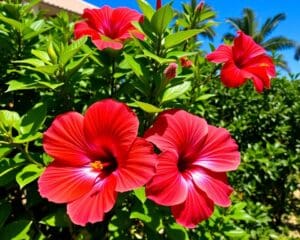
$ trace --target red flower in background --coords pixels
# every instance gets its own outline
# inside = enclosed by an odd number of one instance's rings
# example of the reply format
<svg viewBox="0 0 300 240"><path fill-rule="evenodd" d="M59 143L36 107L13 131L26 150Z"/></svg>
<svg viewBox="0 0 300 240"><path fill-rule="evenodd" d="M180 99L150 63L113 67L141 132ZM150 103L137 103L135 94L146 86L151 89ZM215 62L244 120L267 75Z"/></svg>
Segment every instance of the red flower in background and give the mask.
<svg viewBox="0 0 300 240"><path fill-rule="evenodd" d="M192 67L193 63L192 61L187 58L189 57L181 57L180 60L181 66L185 68L189 68Z"/></svg>
<svg viewBox="0 0 300 240"><path fill-rule="evenodd" d="M214 204L225 207L231 204L229 196L233 190L227 183L226 171L235 170L238 166L240 162L240 156L237 145L225 128L218 128L207 124L205 120L181 110L170 110L162 113L158 117L151 128L145 134L146 139L156 145L162 152L159 157L159 162L157 168L156 174L153 178L146 186L146 193L148 198L159 204L167 206L171 206L171 211L177 222L186 227L193 228L201 221L208 218L213 212Z"/></svg>
<svg viewBox="0 0 300 240"><path fill-rule="evenodd" d="M94 223L103 220L104 214L112 208L116 200L117 192L122 192L137 188L145 184L155 174L156 160L156 156L153 152L152 144L137 136L139 122L136 116L125 104L110 100L104 100L94 104L89 107L84 116L76 112L70 112L62 115L56 118L48 130L44 133L43 144L45 151L55 159L46 169L38 181L39 191L42 196L55 203L67 203L67 211L72 221L76 224L84 226L87 222Z"/></svg>
<svg viewBox="0 0 300 240"><path fill-rule="evenodd" d="M160 9L162 6L162 0L157 0L156 3L156 10Z"/></svg>
<svg viewBox="0 0 300 240"><path fill-rule="evenodd" d="M85 9L82 17L87 20L76 23L74 31L75 37L77 39L84 36L89 36L97 48L101 50L108 48L110 48L118 50L122 48L125 40L134 37L144 40L144 35L135 28L132 24L133 21L140 21L142 16L134 10L124 7L116 8L114 9L108 6L103 7L98 9Z"/></svg>
<svg viewBox="0 0 300 240"><path fill-rule="evenodd" d="M264 88L270 88L270 79L276 75L275 67L271 58L267 55L265 50L259 45L249 36L245 34L241 31L239 31L237 36L234 40L233 46L223 45L219 46L215 51L211 53L206 56L207 60L216 63L224 63L224 64L221 70L221 79L224 85L228 87L238 87L244 84L247 79L251 79L254 85L257 92L262 92Z"/></svg>
<svg viewBox="0 0 300 240"><path fill-rule="evenodd" d="M167 80L171 80L176 77L177 73L177 71L178 65L175 63L170 63L165 69L163 72L164 76Z"/></svg>

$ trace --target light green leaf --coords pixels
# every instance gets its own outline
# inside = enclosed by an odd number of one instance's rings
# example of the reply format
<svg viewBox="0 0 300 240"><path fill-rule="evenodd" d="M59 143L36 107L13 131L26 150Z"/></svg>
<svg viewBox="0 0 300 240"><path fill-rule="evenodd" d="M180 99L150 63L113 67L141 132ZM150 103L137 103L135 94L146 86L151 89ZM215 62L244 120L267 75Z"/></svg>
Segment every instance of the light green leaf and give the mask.
<svg viewBox="0 0 300 240"><path fill-rule="evenodd" d="M30 164L26 166L16 175L16 180L21 189L22 188L28 184L32 182L40 176L44 169L34 164Z"/></svg>
<svg viewBox="0 0 300 240"><path fill-rule="evenodd" d="M143 0L137 0L138 5L140 9L146 18L150 21L152 17L155 12L155 11L152 7L147 1Z"/></svg>
<svg viewBox="0 0 300 240"><path fill-rule="evenodd" d="M27 58L29 59L19 60L13 61L16 63L27 64L31 65L35 67L38 67L45 66L45 63L42 61L38 59L34 58Z"/></svg>
<svg viewBox="0 0 300 240"><path fill-rule="evenodd" d="M137 107L138 107L144 111L150 113L156 113L161 112L164 110L162 109L157 107L151 104L139 101L135 101L134 103L135 103Z"/></svg>
<svg viewBox="0 0 300 240"><path fill-rule="evenodd" d="M8 132L13 128L19 130L20 121L20 117L18 113L13 111L5 110L0 110L0 133L3 132Z"/></svg>
<svg viewBox="0 0 300 240"><path fill-rule="evenodd" d="M134 193L137 198L143 203L145 203L145 202L147 199L145 193L145 187L141 187L139 188L134 190Z"/></svg>
<svg viewBox="0 0 300 240"><path fill-rule="evenodd" d="M198 101L205 101L215 96L214 94L205 94L200 96L195 100Z"/></svg>
<svg viewBox="0 0 300 240"><path fill-rule="evenodd" d="M149 51L145 49L143 51L144 55L156 61L161 64L170 63L176 61L173 59L162 58Z"/></svg>
<svg viewBox="0 0 300 240"><path fill-rule="evenodd" d="M169 35L165 38L165 46L166 48L170 48L175 46L194 36L198 34L204 30L200 29L191 29L193 30L189 30L177 32Z"/></svg>
<svg viewBox="0 0 300 240"><path fill-rule="evenodd" d="M64 49L65 50L61 53L59 62L61 66L65 66L65 65L70 59L74 57L74 56L85 44L87 40L87 37L83 37L79 39L74 41Z"/></svg>
<svg viewBox="0 0 300 240"><path fill-rule="evenodd" d="M37 139L41 139L42 137L42 133L38 132L32 134L20 135L18 136L13 138L13 142L19 144L21 144L33 141Z"/></svg>
<svg viewBox="0 0 300 240"><path fill-rule="evenodd" d="M22 116L21 121L20 127L20 131L21 133L27 135L25 134L33 135L35 134L44 122L46 118L47 110L46 105L43 103L37 103L35 106Z"/></svg>
<svg viewBox="0 0 300 240"><path fill-rule="evenodd" d="M69 217L68 217L63 209L61 209L43 218L40 222L42 224L47 225L53 227L68 227L70 223Z"/></svg>
<svg viewBox="0 0 300 240"><path fill-rule="evenodd" d="M22 32L24 27L22 23L18 21L11 18L8 18L2 15L0 15L0 21L1 21L8 24L12 27L16 29L18 32Z"/></svg>
<svg viewBox="0 0 300 240"><path fill-rule="evenodd" d="M125 54L124 53L125 57L125 61L127 61L127 63L128 63L130 67L133 71L138 77L142 77L143 75L143 73L141 67L135 60L131 55Z"/></svg>
<svg viewBox="0 0 300 240"><path fill-rule="evenodd" d="M38 50L32 50L31 53L35 56L41 60L45 63L50 64L50 58L47 52Z"/></svg>
<svg viewBox="0 0 300 240"><path fill-rule="evenodd" d="M242 229L233 229L235 230L225 231L224 234L228 237L232 238L236 238L241 239L239 238L246 237L248 235L247 232L246 232Z"/></svg>
<svg viewBox="0 0 300 240"><path fill-rule="evenodd" d="M18 220L7 225L3 228L0 231L0 235L2 240L30 240L31 238L30 234L29 236L29 231L32 224L32 221L26 220Z"/></svg>
<svg viewBox="0 0 300 240"><path fill-rule="evenodd" d="M165 102L175 99L181 96L189 90L192 82L186 81L181 84L171 87L166 89L164 93L161 101L162 103Z"/></svg>
<svg viewBox="0 0 300 240"><path fill-rule="evenodd" d="M136 218L141 220L147 223L150 223L152 220L152 218L146 214L135 211L132 211L130 215L130 219L132 219Z"/></svg>
<svg viewBox="0 0 300 240"><path fill-rule="evenodd" d="M7 146L0 146L0 160L12 151L12 148Z"/></svg>
<svg viewBox="0 0 300 240"><path fill-rule="evenodd" d="M165 5L155 12L151 19L151 25L156 33L160 35L163 33L168 26L172 20L174 15L174 12L171 6L169 5Z"/></svg>

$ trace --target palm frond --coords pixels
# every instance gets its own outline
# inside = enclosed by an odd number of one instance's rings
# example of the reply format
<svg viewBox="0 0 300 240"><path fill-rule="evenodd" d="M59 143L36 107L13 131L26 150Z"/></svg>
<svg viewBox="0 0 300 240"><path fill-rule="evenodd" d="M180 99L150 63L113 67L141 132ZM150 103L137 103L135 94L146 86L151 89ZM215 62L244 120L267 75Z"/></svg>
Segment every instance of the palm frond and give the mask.
<svg viewBox="0 0 300 240"><path fill-rule="evenodd" d="M282 50L287 49L294 48L296 45L295 41L287 38L283 36L278 36L276 37L270 38L269 40L265 41L262 43L261 44L265 49L269 51Z"/></svg>
<svg viewBox="0 0 300 240"><path fill-rule="evenodd" d="M263 39L269 35L273 32L280 22L286 19L286 15L284 13L280 13L271 18L268 18L262 26L260 32L260 33Z"/></svg>
<svg viewBox="0 0 300 240"><path fill-rule="evenodd" d="M243 15L244 29L240 29L242 30L247 34L251 36L254 36L256 32L257 24L256 18L255 14L253 10L249 8L245 8L243 11Z"/></svg>

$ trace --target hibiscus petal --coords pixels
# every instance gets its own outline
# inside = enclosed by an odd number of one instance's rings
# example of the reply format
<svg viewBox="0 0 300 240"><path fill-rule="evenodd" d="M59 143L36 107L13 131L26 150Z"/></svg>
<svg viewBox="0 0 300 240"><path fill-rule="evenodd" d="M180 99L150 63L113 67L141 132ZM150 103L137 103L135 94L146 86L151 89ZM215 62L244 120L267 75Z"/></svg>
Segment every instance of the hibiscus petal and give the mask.
<svg viewBox="0 0 300 240"><path fill-rule="evenodd" d="M126 39L132 37L130 35L126 35L129 36L125 38L125 34L136 29L132 24L133 21L139 21L141 17L141 14L134 10L125 7L115 8L114 10L111 17L111 29L114 34L119 38L123 35L122 39Z"/></svg>
<svg viewBox="0 0 300 240"><path fill-rule="evenodd" d="M224 85L231 88L239 87L245 83L247 79L248 79L252 76L249 73L237 67L233 61L229 61L225 63L221 70L221 80Z"/></svg>
<svg viewBox="0 0 300 240"><path fill-rule="evenodd" d="M111 17L113 10L110 6L103 6L102 8L96 9L84 9L84 13L83 13L82 17L87 19L87 22L91 28L95 29L97 31L101 34L105 34L104 35L108 32L111 27Z"/></svg>
<svg viewBox="0 0 300 240"><path fill-rule="evenodd" d="M95 103L88 108L84 118L84 131L85 137L89 144L90 148L94 151L99 151L105 147L110 150L114 157L118 160L124 157L123 155L128 152L137 135L139 122L136 116L133 111L128 108L125 104L110 99L106 99Z"/></svg>
<svg viewBox="0 0 300 240"><path fill-rule="evenodd" d="M141 138L137 138L133 144L128 154L128 158L118 164L118 170L114 174L116 175L117 183L116 187L116 191L123 192L131 190L142 186L148 182L155 173L157 162L157 157L153 150L152 144Z"/></svg>
<svg viewBox="0 0 300 240"><path fill-rule="evenodd" d="M70 166L79 166L91 162L87 154L88 150L83 133L83 116L76 112L68 112L70 113L63 114L57 117L49 128L44 134L43 139L43 146L46 153L55 158L55 162L58 162Z"/></svg>
<svg viewBox="0 0 300 240"><path fill-rule="evenodd" d="M218 63L222 63L233 59L232 52L232 47L227 45L220 45L216 50L206 56L206 59L211 62Z"/></svg>
<svg viewBox="0 0 300 240"><path fill-rule="evenodd" d="M89 36L93 39L99 39L100 37L99 33L88 25L86 22L77 22L74 27L74 31L75 39L81 38L81 37L85 36Z"/></svg>
<svg viewBox="0 0 300 240"><path fill-rule="evenodd" d="M191 172L194 184L200 189L205 192L210 199L216 204L223 207L227 207L230 206L231 202L229 197L233 190L228 184L227 179L226 173L217 173L202 169L198 168L199 169L193 169Z"/></svg>
<svg viewBox="0 0 300 240"><path fill-rule="evenodd" d="M203 140L207 133L207 124L205 120L189 113L183 110L167 110L158 116L153 125L145 134L146 139L156 145L161 151L174 150L180 155L184 155L187 159L191 157L195 152L197 152Z"/></svg>
<svg viewBox="0 0 300 240"><path fill-rule="evenodd" d="M186 181L178 170L177 164L178 160L178 155L174 152L169 151L159 154L159 161L156 173L152 180L146 185L146 194L148 198L159 204L166 206L170 206L179 204L186 200L188 190Z"/></svg>
<svg viewBox="0 0 300 240"><path fill-rule="evenodd" d="M91 190L93 186L98 175L98 173L93 171L90 167L83 167L79 168L73 167L63 167L57 164L50 164L46 169L39 179L38 181L39 191L42 197L44 197L53 202L58 203L62 203L72 201L77 199Z"/></svg>
<svg viewBox="0 0 300 240"><path fill-rule="evenodd" d="M172 213L176 220L176 222L188 228L192 228L196 227L198 223L210 217L213 212L214 206L213 201L209 199L205 193L195 187L191 181L188 187L188 194L185 202L181 204L173 206L171 208Z"/></svg>
<svg viewBox="0 0 300 240"><path fill-rule="evenodd" d="M259 45L249 36L245 34L241 31L238 31L238 36L234 39L234 43L232 49L234 60L240 62L241 65L245 64L248 61L252 58L253 58L260 55L265 54L265 49L263 48Z"/></svg>
<svg viewBox="0 0 300 240"><path fill-rule="evenodd" d="M98 222L103 220L105 213L111 210L115 203L117 196L117 194L114 189L116 184L114 176L109 177L96 183L91 191L84 195L80 198L72 202L67 204L67 212L71 219L73 223L78 225L85 226L88 222L93 223Z"/></svg>
<svg viewBox="0 0 300 240"><path fill-rule="evenodd" d="M121 41L114 40L110 40L96 39L92 39L93 44L100 50L107 49L105 48L110 48L115 50L119 50L123 48L123 43L119 42Z"/></svg>
<svg viewBox="0 0 300 240"><path fill-rule="evenodd" d="M230 134L227 130L223 128L219 128L209 125L208 128L208 134L206 139L196 161L192 162L194 166L201 166L213 171L218 172L224 172L237 169L237 168L240 163L240 154L238 151L238 146L235 141L231 138Z"/></svg>

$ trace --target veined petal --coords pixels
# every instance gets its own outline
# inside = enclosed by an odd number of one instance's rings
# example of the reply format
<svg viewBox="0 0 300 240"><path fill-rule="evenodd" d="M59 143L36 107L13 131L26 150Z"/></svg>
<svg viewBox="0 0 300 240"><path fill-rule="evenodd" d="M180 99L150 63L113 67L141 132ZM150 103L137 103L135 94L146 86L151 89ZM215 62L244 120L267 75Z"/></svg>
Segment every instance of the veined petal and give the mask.
<svg viewBox="0 0 300 240"><path fill-rule="evenodd" d="M87 19L87 24L88 22L89 26L93 28L101 34L103 34L105 35L109 30L111 26L111 22L110 21L113 10L110 6L103 6L102 8L96 9L84 9L84 13L83 13L82 17Z"/></svg>
<svg viewBox="0 0 300 240"><path fill-rule="evenodd" d="M134 10L125 7L115 8L114 10L111 17L111 29L114 34L115 32L116 37L120 37L125 33L131 30L136 30L136 29L132 24L133 21L139 21L141 17L141 14Z"/></svg>
<svg viewBox="0 0 300 240"><path fill-rule="evenodd" d="M211 62L217 63L221 63L226 62L230 60L233 60L232 49L232 47L227 45L220 45L216 50L206 56L206 59Z"/></svg>
<svg viewBox="0 0 300 240"><path fill-rule="evenodd" d="M100 37L99 33L94 29L89 26L86 22L77 22L74 27L74 31L75 39L81 38L81 37L85 36L89 36L93 39L99 39Z"/></svg>
<svg viewBox="0 0 300 240"><path fill-rule="evenodd" d="M119 50L123 48L123 43L119 42L121 41L115 40L105 40L98 38L100 39L92 39L92 41L96 47L100 50L107 49L105 48L110 48L115 50Z"/></svg>
<svg viewBox="0 0 300 240"><path fill-rule="evenodd" d="M93 171L89 166L85 167L66 167L56 164L50 164L46 169L39 179L38 181L39 191L41 196L46 198L51 201L57 203L63 203L72 201L77 199L91 190L96 180L98 173Z"/></svg>
<svg viewBox="0 0 300 240"><path fill-rule="evenodd" d="M127 107L124 103L118 102L110 99L106 99L95 103L88 108L85 115L84 120L84 131L85 137L90 147L94 151L100 150L104 147L110 150L116 159L119 160L124 157L124 153L128 152L132 144L135 140L137 135L139 122L136 116L132 110Z"/></svg>
<svg viewBox="0 0 300 240"><path fill-rule="evenodd" d="M188 228L194 228L202 221L210 217L213 212L214 206L213 201L209 199L205 193L199 189L194 186L193 182L189 182L187 198L184 202L178 205L172 206L171 209L173 215L176 220L176 222Z"/></svg>
<svg viewBox="0 0 300 240"><path fill-rule="evenodd" d="M116 184L116 191L123 192L131 190L142 186L148 182L152 178L155 173L157 162L157 157L153 150L152 144L141 138L137 138L132 145L127 158L120 162L118 166L118 170L114 173L116 176L117 183Z"/></svg>
<svg viewBox="0 0 300 240"><path fill-rule="evenodd" d="M187 197L188 191L188 185L186 181L179 171L177 166L178 158L177 154L173 151L167 151L160 154L158 158L159 160L156 173L152 180L146 185L146 194L148 198L161 205L168 206L176 205L181 203L185 201Z"/></svg>
<svg viewBox="0 0 300 240"><path fill-rule="evenodd" d="M224 172L237 169L237 168L240 163L240 154L238 150L238 146L234 140L231 137L229 133L226 129L222 128L218 128L210 125L208 125L208 134L206 139L196 161L192 162L194 166L201 166L213 171L218 172Z"/></svg>
<svg viewBox="0 0 300 240"><path fill-rule="evenodd" d="M216 204L223 207L227 207L230 206L231 202L229 197L233 190L228 184L227 182L227 178L226 173L220 173L222 172L217 173L203 169L199 168L197 169L193 169L191 172L194 184L200 189L205 192L210 199Z"/></svg>
<svg viewBox="0 0 300 240"><path fill-rule="evenodd" d="M180 155L183 155L187 158L191 158L194 153L198 151L202 141L207 133L207 124L205 120L189 113L183 110L167 110L158 116L153 125L145 134L146 139L156 145L161 151L174 150Z"/></svg>
<svg viewBox="0 0 300 240"><path fill-rule="evenodd" d="M256 43L255 42L252 38L241 31L238 31L238 36L234 39L234 43L232 49L234 60L238 62L242 65L250 59L260 55L265 54L266 50Z"/></svg>
<svg viewBox="0 0 300 240"><path fill-rule="evenodd" d="M111 210L114 205L116 200L117 194L114 189L116 184L114 175L104 179L98 182L94 185L93 189L78 199L72 202L68 203L67 208L67 212L73 222L78 225L84 226L88 223L93 223L98 222L103 220L105 213Z"/></svg>
<svg viewBox="0 0 300 240"><path fill-rule="evenodd" d="M221 70L221 80L224 85L231 88L239 87L245 83L247 79L249 79L251 76L252 75L242 69L238 68L233 61L229 61L225 63Z"/></svg>
<svg viewBox="0 0 300 240"><path fill-rule="evenodd" d="M46 153L55 158L55 162L63 164L69 166L81 166L90 162L88 155L88 149L83 133L83 116L76 112L68 112L70 113L63 114L57 117L49 128L44 134L43 139L43 146Z"/></svg>

